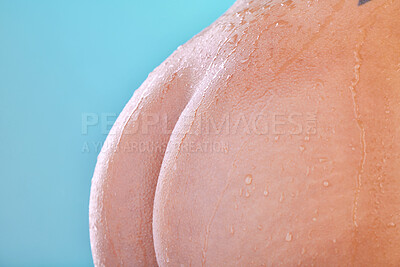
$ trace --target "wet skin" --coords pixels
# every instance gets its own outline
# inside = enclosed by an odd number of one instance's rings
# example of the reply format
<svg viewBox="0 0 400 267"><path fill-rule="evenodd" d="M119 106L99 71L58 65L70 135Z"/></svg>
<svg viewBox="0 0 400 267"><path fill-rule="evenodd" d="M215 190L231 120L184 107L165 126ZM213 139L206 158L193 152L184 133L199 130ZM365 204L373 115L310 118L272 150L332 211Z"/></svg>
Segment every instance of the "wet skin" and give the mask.
<svg viewBox="0 0 400 267"><path fill-rule="evenodd" d="M291 266L295 265L340 266L399 266L400 259L400 1L373 0L361 5L356 1L335 0L323 1L243 1L238 2L213 24L180 48L155 70L135 93L117 120L98 159L92 186L90 205L90 232L94 262L96 266L202 266Z"/></svg>

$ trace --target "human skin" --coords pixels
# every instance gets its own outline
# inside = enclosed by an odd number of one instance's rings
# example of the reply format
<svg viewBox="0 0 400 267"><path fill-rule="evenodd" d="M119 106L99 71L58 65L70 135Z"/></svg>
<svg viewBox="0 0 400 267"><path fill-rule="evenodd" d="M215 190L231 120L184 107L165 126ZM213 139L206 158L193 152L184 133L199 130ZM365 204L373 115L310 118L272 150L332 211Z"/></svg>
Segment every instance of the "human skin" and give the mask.
<svg viewBox="0 0 400 267"><path fill-rule="evenodd" d="M95 266L265 266L315 265L320 266L399 266L400 259L400 1L373 0L358 7L356 0L298 1L250 1L240 0L213 24L180 48L155 70L135 93L117 120L99 156L92 184L90 203L90 238ZM147 144L153 149L140 149L139 144ZM211 143L201 150L192 148Z"/></svg>

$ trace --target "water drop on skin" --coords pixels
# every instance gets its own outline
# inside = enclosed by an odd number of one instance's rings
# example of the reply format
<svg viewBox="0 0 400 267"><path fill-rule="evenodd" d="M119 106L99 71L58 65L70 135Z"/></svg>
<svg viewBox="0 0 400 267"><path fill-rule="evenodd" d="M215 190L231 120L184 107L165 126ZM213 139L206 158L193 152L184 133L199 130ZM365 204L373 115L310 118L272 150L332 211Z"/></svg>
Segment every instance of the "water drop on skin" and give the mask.
<svg viewBox="0 0 400 267"><path fill-rule="evenodd" d="M326 158L320 158L319 161L320 163L324 163L328 161L328 159Z"/></svg>
<svg viewBox="0 0 400 267"><path fill-rule="evenodd" d="M269 192L267 188L266 187L263 193L263 194L266 198L269 194Z"/></svg>
<svg viewBox="0 0 400 267"><path fill-rule="evenodd" d="M285 193L282 193L279 201L282 202L283 202L285 197L284 194Z"/></svg>
<svg viewBox="0 0 400 267"><path fill-rule="evenodd" d="M230 229L231 236L232 235L234 235L234 226L232 225Z"/></svg>
<svg viewBox="0 0 400 267"><path fill-rule="evenodd" d="M299 149L302 153L305 149L305 147L301 145L299 148Z"/></svg>
<svg viewBox="0 0 400 267"><path fill-rule="evenodd" d="M245 181L246 185L250 185L251 184L253 179L252 175L248 175L245 177Z"/></svg>
<svg viewBox="0 0 400 267"><path fill-rule="evenodd" d="M292 233L287 233L285 240L288 242L292 241Z"/></svg>
<svg viewBox="0 0 400 267"><path fill-rule="evenodd" d="M282 3L281 4L282 7L289 7L287 8L293 9L295 6L293 1L292 0L288 0L286 1L285 1Z"/></svg>
<svg viewBox="0 0 400 267"><path fill-rule="evenodd" d="M395 228L396 226L397 225L393 222L392 222L388 224L388 227L391 228Z"/></svg>
<svg viewBox="0 0 400 267"><path fill-rule="evenodd" d="M169 257L168 252L168 248L165 248L165 251L166 261L168 264L170 260Z"/></svg>
<svg viewBox="0 0 400 267"><path fill-rule="evenodd" d="M232 37L230 40L230 42L236 44L238 39L238 34L236 34L233 36Z"/></svg>
<svg viewBox="0 0 400 267"><path fill-rule="evenodd" d="M310 172L310 168L308 165L306 171L306 176L309 176Z"/></svg>
<svg viewBox="0 0 400 267"><path fill-rule="evenodd" d="M324 181L323 184L324 187L328 187L329 186L329 182L328 181Z"/></svg>
<svg viewBox="0 0 400 267"><path fill-rule="evenodd" d="M250 197L250 194L248 190L247 189L245 195L247 198Z"/></svg>
<svg viewBox="0 0 400 267"><path fill-rule="evenodd" d="M290 24L286 21L280 20L281 21L277 21L275 25L275 27L277 27L286 25Z"/></svg>

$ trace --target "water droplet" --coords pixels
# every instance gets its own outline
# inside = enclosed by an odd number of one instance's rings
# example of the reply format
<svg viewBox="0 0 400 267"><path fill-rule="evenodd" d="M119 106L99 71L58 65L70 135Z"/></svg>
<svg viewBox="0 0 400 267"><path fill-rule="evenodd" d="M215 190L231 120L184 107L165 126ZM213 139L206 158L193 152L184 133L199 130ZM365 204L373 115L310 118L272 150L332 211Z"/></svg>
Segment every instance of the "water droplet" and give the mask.
<svg viewBox="0 0 400 267"><path fill-rule="evenodd" d="M290 233L287 233L285 240L288 242L292 241L292 237L293 239L292 234L293 233L288 232Z"/></svg>
<svg viewBox="0 0 400 267"><path fill-rule="evenodd" d="M232 36L230 42L236 44L238 39L238 34L236 34Z"/></svg>
<svg viewBox="0 0 400 267"><path fill-rule="evenodd" d="M233 236L234 232L234 226L232 225L230 229L230 232Z"/></svg>
<svg viewBox="0 0 400 267"><path fill-rule="evenodd" d="M283 20L280 20L275 23L275 27L277 27L286 25L290 24L288 22Z"/></svg>
<svg viewBox="0 0 400 267"><path fill-rule="evenodd" d="M308 165L306 171L306 176L309 176L310 172L310 168Z"/></svg>
<svg viewBox="0 0 400 267"><path fill-rule="evenodd" d="M250 195L250 194L248 190L246 190L245 196L248 198Z"/></svg>
<svg viewBox="0 0 400 267"><path fill-rule="evenodd" d="M169 257L168 252L168 248L165 248L165 251L166 261L168 264L170 260Z"/></svg>
<svg viewBox="0 0 400 267"><path fill-rule="evenodd" d="M335 243L338 241L335 239L333 239L332 242Z"/></svg>
<svg viewBox="0 0 400 267"><path fill-rule="evenodd" d="M284 1L280 4L283 6L289 6L293 4L293 1L291 0L288 0Z"/></svg>
<svg viewBox="0 0 400 267"><path fill-rule="evenodd" d="M305 141L309 141L310 139L309 135L308 137L307 135L304 139Z"/></svg>
<svg viewBox="0 0 400 267"><path fill-rule="evenodd" d="M328 161L328 159L326 158L319 158L319 162L322 163L324 163Z"/></svg>
<svg viewBox="0 0 400 267"><path fill-rule="evenodd" d="M314 217L311 219L315 222L318 220L316 219L318 218Z"/></svg>
<svg viewBox="0 0 400 267"><path fill-rule="evenodd" d="M262 225L258 225L257 229L258 227L258 230L262 230Z"/></svg>
<svg viewBox="0 0 400 267"><path fill-rule="evenodd" d="M299 148L299 149L302 153L305 149L305 148L302 144Z"/></svg>
<svg viewBox="0 0 400 267"><path fill-rule="evenodd" d="M306 250L303 246L301 253L303 256L306 252Z"/></svg>
<svg viewBox="0 0 400 267"><path fill-rule="evenodd" d="M284 201L285 197L283 192L282 191L280 198L280 200L278 201L283 202Z"/></svg>
<svg viewBox="0 0 400 267"><path fill-rule="evenodd" d="M245 181L246 185L250 185L251 184L253 179L252 175L248 175L245 177Z"/></svg>
<svg viewBox="0 0 400 267"><path fill-rule="evenodd" d="M263 194L266 198L269 194L268 188L266 187L263 193Z"/></svg>
<svg viewBox="0 0 400 267"><path fill-rule="evenodd" d="M328 187L329 186L329 182L328 181L324 181L323 184L324 187Z"/></svg>
<svg viewBox="0 0 400 267"><path fill-rule="evenodd" d="M395 226L397 225L393 222L390 222L388 225L388 227L393 228L397 227Z"/></svg>

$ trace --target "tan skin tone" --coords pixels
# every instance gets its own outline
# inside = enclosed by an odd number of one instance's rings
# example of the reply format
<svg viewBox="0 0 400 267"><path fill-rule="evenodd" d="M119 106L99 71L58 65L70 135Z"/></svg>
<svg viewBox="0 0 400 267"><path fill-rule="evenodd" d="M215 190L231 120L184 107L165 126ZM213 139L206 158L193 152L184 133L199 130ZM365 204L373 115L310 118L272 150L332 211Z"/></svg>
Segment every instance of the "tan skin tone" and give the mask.
<svg viewBox="0 0 400 267"><path fill-rule="evenodd" d="M400 259L400 1L374 0L358 7L356 0L302 1L243 1L238 2L212 25L179 49L154 71L136 92L119 117L99 157L93 180L90 204L90 233L95 266L209 266L311 266L399 266ZM204 146L199 151L198 144L217 144L217 148ZM222 126L228 115L230 124L228 128Z"/></svg>

